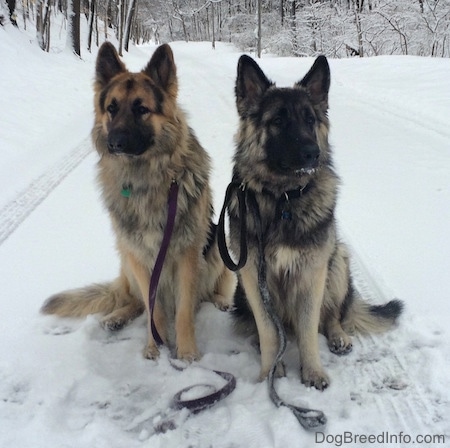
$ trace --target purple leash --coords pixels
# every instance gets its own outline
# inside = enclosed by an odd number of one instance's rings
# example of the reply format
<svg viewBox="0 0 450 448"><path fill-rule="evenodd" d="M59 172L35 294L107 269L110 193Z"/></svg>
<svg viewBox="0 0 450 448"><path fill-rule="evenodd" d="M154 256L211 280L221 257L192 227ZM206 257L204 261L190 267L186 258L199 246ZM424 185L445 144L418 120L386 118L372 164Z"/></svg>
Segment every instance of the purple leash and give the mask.
<svg viewBox="0 0 450 448"><path fill-rule="evenodd" d="M151 331L155 342L159 345L165 344L157 330L153 317L158 285L164 262L173 231L177 208L179 185L174 179L172 181L168 196L168 214L162 242L156 259L150 282L149 293L149 300L151 327ZM182 398L183 394L198 386L196 385L185 388L176 394L172 403L172 409L177 410L185 408L189 410L193 413L197 413L214 405L227 396L235 389L236 383L235 377L231 373L216 371L212 371L224 379L228 382L223 387L217 390L212 386L207 386L214 388L214 392L202 397L186 400Z"/></svg>
<svg viewBox="0 0 450 448"><path fill-rule="evenodd" d="M149 292L149 302L151 317L151 330L153 337L158 345L165 344L157 330L153 317L157 291L160 277L173 231L177 208L178 192L179 188L178 183L174 180L172 180L168 196L168 215L162 242L160 248L158 255L156 259L150 283Z"/></svg>

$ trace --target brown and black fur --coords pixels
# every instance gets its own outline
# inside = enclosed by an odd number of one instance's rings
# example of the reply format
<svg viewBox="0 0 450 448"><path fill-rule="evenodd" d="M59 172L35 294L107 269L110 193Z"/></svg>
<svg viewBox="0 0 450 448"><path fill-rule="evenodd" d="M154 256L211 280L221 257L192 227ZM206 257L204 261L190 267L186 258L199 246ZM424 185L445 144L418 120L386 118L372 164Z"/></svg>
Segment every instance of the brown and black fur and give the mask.
<svg viewBox="0 0 450 448"><path fill-rule="evenodd" d="M239 61L236 85L236 98L240 124L236 137L233 180L240 183L255 197L261 216L264 236L268 286L275 308L285 327L296 339L299 350L302 382L322 390L328 386L329 380L322 367L319 356L318 337L319 331L327 337L330 350L337 354L346 354L353 348L349 334L355 330L362 332L383 331L392 326L402 311L402 303L395 300L381 306L372 306L362 300L352 285L347 247L337 239L335 216L335 210L339 180L333 167L331 151L328 141L329 121L327 116L330 75L328 63L325 57L319 56L305 77L291 88L278 88L268 80L257 64L249 56L242 56ZM257 268L259 255L254 217L249 211L247 220L248 258L246 266L240 271L235 298L237 328L258 331L261 354L261 380L268 374L278 348L278 335L264 308L258 286ZM236 200L229 207L231 249L238 254L241 219Z"/></svg>
<svg viewBox="0 0 450 448"><path fill-rule="evenodd" d="M93 141L99 155L98 178L104 203L109 213L116 237L121 266L119 277L110 283L94 285L57 294L48 299L42 309L43 313L69 317L79 317L94 313L105 313L101 322L108 330L118 330L146 310L149 317L148 292L153 267L160 247L167 218L168 191L173 180L179 184L178 205L173 232L160 280L154 315L157 329L166 342L169 338L169 330L174 322L176 351L177 358L193 360L199 357L195 337L194 323L196 310L201 300L212 300L221 308L230 307L235 281L230 271L226 270L219 256L211 222L213 210L209 183L210 159L187 124L185 116L177 103L177 77L172 51L168 45L162 45L156 50L147 66L140 73L132 73L127 70L111 44L105 42L99 51L96 65L95 92L95 122L92 132ZM148 342L143 356L154 359L160 353L150 331L150 319L148 319ZM123 195L121 190L127 190L129 198Z"/></svg>

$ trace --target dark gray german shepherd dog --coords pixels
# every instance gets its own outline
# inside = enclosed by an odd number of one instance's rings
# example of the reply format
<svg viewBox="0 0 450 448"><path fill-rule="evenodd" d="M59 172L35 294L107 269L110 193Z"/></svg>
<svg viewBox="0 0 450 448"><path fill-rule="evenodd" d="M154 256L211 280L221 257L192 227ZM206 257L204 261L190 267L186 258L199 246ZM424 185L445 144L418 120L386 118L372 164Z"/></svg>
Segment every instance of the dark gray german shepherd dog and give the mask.
<svg viewBox="0 0 450 448"><path fill-rule="evenodd" d="M333 168L331 151L328 141L329 121L327 116L330 73L327 58L319 56L306 76L291 88L278 88L265 75L253 59L245 55L240 57L235 91L240 124L236 139L233 179L254 196L261 218L265 244L264 254L267 266L267 283L276 310L286 329L295 335L299 349L302 383L322 390L328 386L329 380L321 365L319 356L318 333L325 334L331 352L341 355L352 351L352 342L348 335L356 330L363 333L387 330L392 326L402 311L402 302L394 300L384 305L373 306L363 301L352 285L347 247L338 240L336 233L335 209L339 179ZM239 281L235 296L235 316L239 330L258 330L261 355L261 379L267 376L277 352L278 337L274 326L266 313L258 286L258 244L254 217L249 213L247 223L248 261L239 274ZM241 218L237 200L233 200L228 209L230 220L230 245L233 252L239 253Z"/></svg>

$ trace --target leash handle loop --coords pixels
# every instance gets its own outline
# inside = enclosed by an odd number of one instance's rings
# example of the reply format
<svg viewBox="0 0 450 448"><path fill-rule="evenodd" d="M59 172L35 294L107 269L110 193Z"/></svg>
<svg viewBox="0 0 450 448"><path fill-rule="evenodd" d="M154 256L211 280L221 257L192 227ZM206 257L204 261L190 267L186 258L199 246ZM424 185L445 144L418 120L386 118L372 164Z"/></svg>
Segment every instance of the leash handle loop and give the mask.
<svg viewBox="0 0 450 448"><path fill-rule="evenodd" d="M217 233L219 251L223 261L227 268L234 272L239 270L244 267L247 261L247 246L246 239L247 235L245 191L240 183L233 181L228 186L226 192L223 206L220 215L218 225L218 235ZM240 249L239 260L236 265L231 257L226 243L225 230L225 214L227 209L231 202L232 196L235 191L237 195L241 225L240 230Z"/></svg>
<svg viewBox="0 0 450 448"><path fill-rule="evenodd" d="M178 410L185 408L189 410L194 414L213 406L219 401L227 397L236 387L236 378L230 373L213 370L213 372L222 377L227 383L221 388L217 390L213 386L206 384L199 384L187 387L178 392L174 397L172 403L172 408ZM202 397L189 400L183 400L182 395L190 390L199 386L210 387L214 388L214 392Z"/></svg>

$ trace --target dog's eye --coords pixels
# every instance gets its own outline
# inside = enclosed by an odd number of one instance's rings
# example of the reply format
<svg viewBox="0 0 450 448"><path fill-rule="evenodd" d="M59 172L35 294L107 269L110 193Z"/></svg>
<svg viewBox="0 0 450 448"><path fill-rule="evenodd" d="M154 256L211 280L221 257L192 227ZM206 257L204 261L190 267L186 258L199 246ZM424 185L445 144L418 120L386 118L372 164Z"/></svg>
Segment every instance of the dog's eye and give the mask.
<svg viewBox="0 0 450 448"><path fill-rule="evenodd" d="M283 121L282 117L278 115L279 116L275 116L272 120L272 124L276 126L281 126L283 122Z"/></svg>
<svg viewBox="0 0 450 448"><path fill-rule="evenodd" d="M118 111L118 106L116 102L114 101L109 105L108 105L106 109L111 115L115 115Z"/></svg>
<svg viewBox="0 0 450 448"><path fill-rule="evenodd" d="M313 127L316 121L315 117L312 114L308 113L305 118L305 120L308 126Z"/></svg>
<svg viewBox="0 0 450 448"><path fill-rule="evenodd" d="M142 106L138 106L136 112L141 115L144 115L150 112L150 109L146 107L141 105Z"/></svg>

